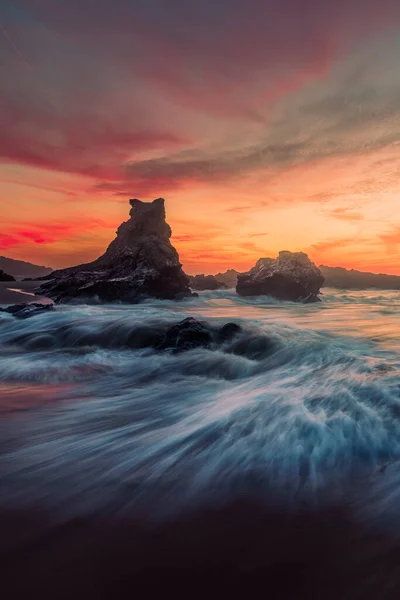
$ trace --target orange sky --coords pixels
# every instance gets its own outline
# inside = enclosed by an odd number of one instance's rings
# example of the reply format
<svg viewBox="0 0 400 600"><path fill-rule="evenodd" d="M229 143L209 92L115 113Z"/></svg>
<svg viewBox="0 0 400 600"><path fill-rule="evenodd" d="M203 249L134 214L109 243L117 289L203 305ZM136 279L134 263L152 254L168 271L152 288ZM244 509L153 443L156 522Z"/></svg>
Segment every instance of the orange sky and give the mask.
<svg viewBox="0 0 400 600"><path fill-rule="evenodd" d="M21 1L19 11L5 1L4 25L6 33L0 40L3 61L0 65L0 254L58 268L92 260L102 253L115 234L117 225L128 218L130 197L151 200L162 195L166 200L167 219L173 230L173 240L187 273L213 273L230 268L246 271L261 256L276 256L279 250L306 251L316 263L400 275L400 170L399 115L400 3L389 0L350 0L345 4L310 2L310 13L287 16L298 9L295 0L273 1L268 20L261 2L251 0L253 18L248 17L243 0L234 0L228 15L221 6L217 23L215 3L205 0L195 21L181 4L175 20L165 13L156 18L143 3L135 14L144 27L137 33L124 30L124 21L133 18L121 1L114 4L116 22L108 22L101 11L110 0L101 0L90 29L85 30L85 11L75 14L74 8L89 8L88 0L59 4L69 11L67 21L51 11L51 3ZM181 29L193 34L179 38ZM275 40L274 25L282 32ZM212 20L217 31L208 30ZM178 10L175 0L170 10Z"/></svg>

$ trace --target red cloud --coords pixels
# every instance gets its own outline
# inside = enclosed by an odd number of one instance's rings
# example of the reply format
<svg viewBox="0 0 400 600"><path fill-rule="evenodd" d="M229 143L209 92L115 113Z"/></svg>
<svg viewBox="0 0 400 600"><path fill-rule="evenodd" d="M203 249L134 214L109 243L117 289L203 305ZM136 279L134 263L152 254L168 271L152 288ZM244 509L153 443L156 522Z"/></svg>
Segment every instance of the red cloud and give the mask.
<svg viewBox="0 0 400 600"><path fill-rule="evenodd" d="M49 244L74 237L91 230L94 227L109 227L106 223L100 219L86 219L80 222L47 223L43 225L28 225L21 227L9 227L10 233L0 234L0 249L35 244Z"/></svg>
<svg viewBox="0 0 400 600"><path fill-rule="evenodd" d="M161 161L156 162L150 175L145 175L148 165L141 155L152 150L167 156L171 149L187 146L194 130L202 143L202 127L192 125L197 115L264 122L269 109L285 95L328 73L333 63L362 39L379 28L396 24L400 16L400 1L393 0L348 0L344 2L329 0L206 0L194 3L180 0L127 2L120 0L21 0L19 6L27 8L23 19L5 24L10 39L15 39L22 58L29 55L29 70L10 48L0 92L0 157L4 160L37 167L86 175L103 182L114 182L116 194L156 193L208 179L215 182L240 170L230 169L213 157L209 165L179 162L167 171ZM133 160L139 163L139 170L128 172L124 165ZM178 103L187 112L176 109Z"/></svg>

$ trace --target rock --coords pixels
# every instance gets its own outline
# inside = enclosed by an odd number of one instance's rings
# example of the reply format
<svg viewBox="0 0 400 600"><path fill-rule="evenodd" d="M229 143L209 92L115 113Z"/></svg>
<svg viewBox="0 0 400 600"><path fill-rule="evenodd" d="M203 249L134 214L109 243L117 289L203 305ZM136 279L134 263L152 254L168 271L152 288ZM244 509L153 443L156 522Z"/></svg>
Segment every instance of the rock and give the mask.
<svg viewBox="0 0 400 600"><path fill-rule="evenodd" d="M222 341L226 341L231 339L236 335L241 332L241 328L238 324L231 322L229 322L222 327L219 332L219 336Z"/></svg>
<svg viewBox="0 0 400 600"><path fill-rule="evenodd" d="M0 270L0 282L13 282L17 280L13 277L13 276L6 273L1 269Z"/></svg>
<svg viewBox="0 0 400 600"><path fill-rule="evenodd" d="M217 273L215 276L218 282L225 284L227 288L234 288L236 285L239 272L233 269L228 269L226 272L222 273Z"/></svg>
<svg viewBox="0 0 400 600"><path fill-rule="evenodd" d="M241 327L235 323L228 323L220 328L216 328L206 322L198 320L192 317L189 317L167 329L162 338L154 347L158 350L172 350L176 352L185 351L201 347L209 347L213 344L218 345L230 340L236 335L241 332Z"/></svg>
<svg viewBox="0 0 400 600"><path fill-rule="evenodd" d="M227 287L225 284L217 280L215 276L211 275L198 274L190 277L190 288L200 291L207 290L211 290L226 289Z"/></svg>
<svg viewBox="0 0 400 600"><path fill-rule="evenodd" d="M36 303L28 304L24 303L24 304L13 305L4 309L0 309L0 313L1 312L9 313L17 318L28 318L47 312L54 310L54 304L42 304Z"/></svg>
<svg viewBox="0 0 400 600"><path fill-rule="evenodd" d="M165 219L164 199L160 198L148 203L136 199L131 200L130 219L119 226L116 238L112 241L103 255L93 262L53 272L49 280L44 282L35 292L52 298L56 303L69 302L84 302L90 300L107 301L137 302L147 297L166 299L179 299L192 296L189 286L189 279L182 270L177 251L170 242L171 230Z"/></svg>
<svg viewBox="0 0 400 600"><path fill-rule="evenodd" d="M213 339L212 329L205 323L194 318L189 317L169 328L166 332L163 339L157 347L158 350L171 349L178 351L183 351L201 347L207 347L212 343Z"/></svg>
<svg viewBox="0 0 400 600"><path fill-rule="evenodd" d="M254 267L247 273L239 274L236 289L237 293L242 296L267 295L277 299L302 302L314 302L319 301L318 295L324 282L324 277L316 265L308 258L307 254L300 252L293 253L288 251L281 251L276 259L268 258L260 258Z"/></svg>

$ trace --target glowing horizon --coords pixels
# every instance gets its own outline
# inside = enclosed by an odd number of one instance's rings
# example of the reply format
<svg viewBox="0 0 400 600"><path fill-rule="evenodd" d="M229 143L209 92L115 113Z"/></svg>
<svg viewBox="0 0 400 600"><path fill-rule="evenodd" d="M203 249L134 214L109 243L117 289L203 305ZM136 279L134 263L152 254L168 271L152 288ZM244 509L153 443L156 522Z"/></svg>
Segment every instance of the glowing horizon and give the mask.
<svg viewBox="0 0 400 600"><path fill-rule="evenodd" d="M305 251L315 263L400 275L400 193L398 178L400 172L399 115L400 2L394 0L349 0L345 3L311 0L225 0L196 3L152 1L97 0L95 10L90 0L21 0L17 3L5 0L0 11L2 56L0 86L0 255L59 268L89 261L100 255L114 237L116 227L129 216L128 198L138 197L146 202L160 196L165 197L167 217L184 270L190 274L249 269L259 257L276 256L280 250Z"/></svg>

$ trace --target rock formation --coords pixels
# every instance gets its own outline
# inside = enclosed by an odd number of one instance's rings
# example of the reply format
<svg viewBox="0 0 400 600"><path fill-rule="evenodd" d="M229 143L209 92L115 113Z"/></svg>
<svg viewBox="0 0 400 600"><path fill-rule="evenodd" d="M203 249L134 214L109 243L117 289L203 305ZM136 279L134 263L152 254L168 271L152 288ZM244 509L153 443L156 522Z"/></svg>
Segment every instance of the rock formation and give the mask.
<svg viewBox="0 0 400 600"><path fill-rule="evenodd" d="M359 271L352 269L349 270L341 267L331 267L320 265L320 269L325 279L325 287L332 287L342 289L366 289L370 288L391 290L400 290L400 276L384 274L377 274Z"/></svg>
<svg viewBox="0 0 400 600"><path fill-rule="evenodd" d="M0 270L0 282L11 282L16 281L14 277L13 276L6 273L1 269Z"/></svg>
<svg viewBox="0 0 400 600"><path fill-rule="evenodd" d="M293 253L288 251L281 251L276 259L268 258L261 258L249 272L238 275L236 290L240 296L267 295L282 300L305 302L314 302L319 300L318 295L324 282L324 277L316 265L312 263L306 254L302 252Z"/></svg>
<svg viewBox="0 0 400 600"><path fill-rule="evenodd" d="M198 274L190 277L190 287L195 290L199 291L206 290L211 290L226 289L228 286L221 282L217 280L215 276L211 275Z"/></svg>
<svg viewBox="0 0 400 600"><path fill-rule="evenodd" d="M237 282L237 278L239 274L239 272L234 269L228 269L226 272L222 273L217 273L215 276L216 279L227 286L227 288L231 288L235 287Z"/></svg>
<svg viewBox="0 0 400 600"><path fill-rule="evenodd" d="M171 230L165 219L164 199L160 198L148 203L135 199L131 200L130 219L119 226L116 238L112 241L103 255L93 262L53 272L50 279L44 282L35 292L52 298L56 303L87 300L137 302L146 297L177 299L192 296L189 286L189 279L182 270L177 251L170 243Z"/></svg>

